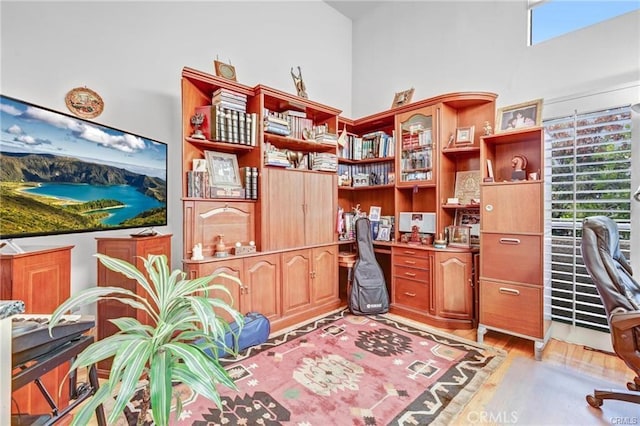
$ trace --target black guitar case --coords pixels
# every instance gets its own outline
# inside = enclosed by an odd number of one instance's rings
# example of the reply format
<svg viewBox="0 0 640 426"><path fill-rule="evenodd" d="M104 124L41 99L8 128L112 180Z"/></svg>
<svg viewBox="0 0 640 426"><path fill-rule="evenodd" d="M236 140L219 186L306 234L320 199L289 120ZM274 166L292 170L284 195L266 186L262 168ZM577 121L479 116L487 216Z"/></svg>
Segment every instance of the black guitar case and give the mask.
<svg viewBox="0 0 640 426"><path fill-rule="evenodd" d="M376 259L373 247L370 222L368 218L358 218L355 225L356 231L356 239L358 246L358 257L353 268L351 290L349 296L349 308L352 313L356 315L370 315L386 313L389 309L389 299L385 279L382 269Z"/></svg>

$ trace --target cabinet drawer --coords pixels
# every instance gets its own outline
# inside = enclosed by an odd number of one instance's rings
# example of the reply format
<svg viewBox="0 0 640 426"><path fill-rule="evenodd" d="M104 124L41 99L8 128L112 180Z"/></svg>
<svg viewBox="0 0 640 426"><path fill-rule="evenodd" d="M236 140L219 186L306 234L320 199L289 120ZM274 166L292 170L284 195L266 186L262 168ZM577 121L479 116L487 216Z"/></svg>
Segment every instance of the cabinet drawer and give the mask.
<svg viewBox="0 0 640 426"><path fill-rule="evenodd" d="M542 325L542 288L520 285L510 285L488 281L480 281L480 323L532 337L543 338Z"/></svg>
<svg viewBox="0 0 640 426"><path fill-rule="evenodd" d="M425 257L421 257L414 255L405 255L399 254L401 255L395 254L393 260L394 266L404 266L416 268L420 268L429 269L429 261L428 257L424 256Z"/></svg>
<svg viewBox="0 0 640 426"><path fill-rule="evenodd" d="M413 281L400 278L394 277L394 302L403 305L426 311L428 310L429 303L428 296L429 298L428 285Z"/></svg>
<svg viewBox="0 0 640 426"><path fill-rule="evenodd" d="M497 234L483 233L481 241L481 266L480 277L485 278L540 285L542 284L542 253L541 236L531 235Z"/></svg>
<svg viewBox="0 0 640 426"><path fill-rule="evenodd" d="M402 266L394 265L393 268L393 272L395 277L416 280L422 283L429 284L431 280L430 279L430 271L427 269L411 268Z"/></svg>

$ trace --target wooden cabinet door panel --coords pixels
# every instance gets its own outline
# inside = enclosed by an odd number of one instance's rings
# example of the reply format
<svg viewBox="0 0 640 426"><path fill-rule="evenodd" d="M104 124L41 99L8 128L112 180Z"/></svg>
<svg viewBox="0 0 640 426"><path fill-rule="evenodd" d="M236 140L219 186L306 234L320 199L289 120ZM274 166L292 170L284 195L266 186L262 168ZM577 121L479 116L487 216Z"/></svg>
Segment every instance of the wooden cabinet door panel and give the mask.
<svg viewBox="0 0 640 426"><path fill-rule="evenodd" d="M537 181L524 183L495 185L485 185L481 187L482 193L481 198L482 206L480 227L482 232L540 233L543 231L541 200L541 183Z"/></svg>
<svg viewBox="0 0 640 426"><path fill-rule="evenodd" d="M282 305L283 315L288 315L305 310L312 302L313 295L310 276L311 268L310 250L300 250L282 253Z"/></svg>
<svg viewBox="0 0 640 426"><path fill-rule="evenodd" d="M481 243L481 251L483 259L480 275L484 278L542 285L542 237L538 235L528 235L483 233Z"/></svg>
<svg viewBox="0 0 640 426"><path fill-rule="evenodd" d="M313 298L314 303L320 303L338 298L338 286L339 288L338 277L337 246L326 246L316 248L312 250L313 266L312 280L314 293Z"/></svg>
<svg viewBox="0 0 640 426"><path fill-rule="evenodd" d="M280 256L276 254L246 258L244 261L245 293L245 298L248 299L244 313L248 310L260 313L264 315L271 321L277 319L281 316L280 305L280 275L281 271L280 264Z"/></svg>
<svg viewBox="0 0 640 426"><path fill-rule="evenodd" d="M305 240L306 245L313 245L330 243L334 241L335 229L335 222L337 191L337 180L335 175L315 173L305 175Z"/></svg>
<svg viewBox="0 0 640 426"><path fill-rule="evenodd" d="M485 325L507 330L524 335L540 339L544 338L542 319L542 291L540 287L492 282L492 281L480 280L480 323Z"/></svg>
<svg viewBox="0 0 640 426"><path fill-rule="evenodd" d="M263 196L268 199L263 211L267 245L262 250L277 250L295 247L301 247L305 245L305 220L304 173L289 170L269 169L267 175L268 183L267 193Z"/></svg>
<svg viewBox="0 0 640 426"><path fill-rule="evenodd" d="M471 319L473 315L473 303L472 260L471 253L454 253L438 252L436 255L436 269L435 286L437 310L437 314L443 317L455 319Z"/></svg>
<svg viewBox="0 0 640 426"><path fill-rule="evenodd" d="M221 262L214 262L202 264L198 272L199 277L223 273L237 278L244 282L243 267L243 263L242 259L232 259L232 260ZM210 284L218 284L223 285L230 291L230 297L226 292L220 291L212 293L212 297L218 297L228 303L234 308L244 314L244 306L242 306L242 288L235 282L226 278L216 276L210 282ZM232 317L225 311L218 311L218 313L224 320L228 322L232 321Z"/></svg>

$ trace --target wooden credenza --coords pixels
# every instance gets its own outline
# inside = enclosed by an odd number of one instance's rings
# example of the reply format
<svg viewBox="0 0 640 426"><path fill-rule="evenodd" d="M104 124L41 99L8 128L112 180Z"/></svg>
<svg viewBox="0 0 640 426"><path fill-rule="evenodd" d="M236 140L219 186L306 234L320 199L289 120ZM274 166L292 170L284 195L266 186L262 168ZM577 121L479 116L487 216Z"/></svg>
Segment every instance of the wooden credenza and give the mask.
<svg viewBox="0 0 640 426"><path fill-rule="evenodd" d="M30 249L24 247L25 253L5 254L0 254L0 300L22 300L25 305L25 314L51 314L63 302L70 297L71 249L75 246L64 246L62 247L41 247ZM21 413L38 414L51 413L51 408L38 388L32 383L13 392L12 397L16 403L11 405L14 413L17 405ZM66 380L61 393L57 392L69 369L68 362L40 377L41 381L52 397L58 407L66 407L69 402L69 384Z"/></svg>
<svg viewBox="0 0 640 426"><path fill-rule="evenodd" d="M165 254L170 260L171 254L171 234L137 237L107 238L97 238L97 252L103 254L129 262L144 272L144 264L142 259L151 254ZM97 327L98 341L114 334L118 330L109 320L114 318L127 317L135 318L144 323L150 322L146 314L129 306L113 300L105 300L98 303L97 312ZM97 276L98 286L108 286L125 288L139 295L145 295L146 291L134 280L129 279L124 276L105 267L98 260L98 271ZM98 375L103 378L108 377L112 362L110 358L98 363Z"/></svg>

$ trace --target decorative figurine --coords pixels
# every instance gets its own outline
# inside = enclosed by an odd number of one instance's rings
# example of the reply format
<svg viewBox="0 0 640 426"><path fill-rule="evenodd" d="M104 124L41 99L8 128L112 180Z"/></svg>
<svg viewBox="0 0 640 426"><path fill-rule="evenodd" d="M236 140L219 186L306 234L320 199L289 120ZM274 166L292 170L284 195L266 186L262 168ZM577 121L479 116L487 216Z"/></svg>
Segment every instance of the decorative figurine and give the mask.
<svg viewBox="0 0 640 426"><path fill-rule="evenodd" d="M202 245L203 244L199 243L195 245L194 245L192 249L192 255L191 260L195 260L195 261L204 259L202 252Z"/></svg>
<svg viewBox="0 0 640 426"><path fill-rule="evenodd" d="M526 174L527 158L523 155L514 155L511 162L513 170L512 173L512 181L526 180Z"/></svg>
<svg viewBox="0 0 640 426"><path fill-rule="evenodd" d="M215 256L218 257L227 257L229 254L227 250L226 246L223 240L224 235L219 233L218 238L218 242L215 247Z"/></svg>
<svg viewBox="0 0 640 426"><path fill-rule="evenodd" d="M204 134L202 132L200 128L202 124L204 121L204 115L201 113L196 113L195 115L191 117L191 124L192 124L194 128L194 132L190 137L194 139L200 139L205 140L206 138Z"/></svg>
<svg viewBox="0 0 640 426"><path fill-rule="evenodd" d="M291 73L297 92L298 96L304 98L308 98L308 96L306 92L306 87L301 74L301 70L300 66L297 67L298 71L298 75L297 76L294 72L293 67L291 69Z"/></svg>
<svg viewBox="0 0 640 426"><path fill-rule="evenodd" d="M421 241L421 237L419 231L419 226L415 225L414 224L411 228L411 233L410 242L415 243L420 243Z"/></svg>
<svg viewBox="0 0 640 426"><path fill-rule="evenodd" d="M484 135L486 136L491 135L493 130L491 125L489 121L485 121L483 129L484 131Z"/></svg>

